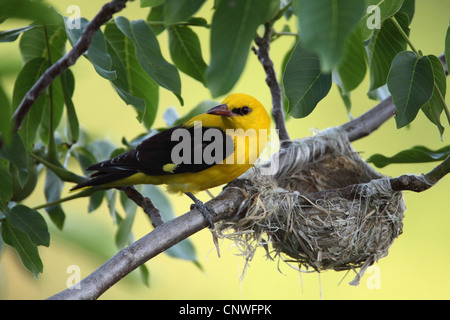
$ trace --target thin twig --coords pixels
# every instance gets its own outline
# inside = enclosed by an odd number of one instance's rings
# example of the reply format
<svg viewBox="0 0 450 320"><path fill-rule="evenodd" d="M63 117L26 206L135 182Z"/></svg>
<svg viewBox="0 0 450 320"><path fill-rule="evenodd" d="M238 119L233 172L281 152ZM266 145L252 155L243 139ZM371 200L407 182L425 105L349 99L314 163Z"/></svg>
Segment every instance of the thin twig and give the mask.
<svg viewBox="0 0 450 320"><path fill-rule="evenodd" d="M266 82L270 89L272 97L272 113L278 132L279 138L282 144L291 141L286 127L283 106L283 100L281 88L277 78L273 63L269 55L270 47L270 42L272 31L272 27L270 23L265 23L265 31L263 37L257 35L254 40L259 49L253 49L264 69L266 73Z"/></svg>
<svg viewBox="0 0 450 320"><path fill-rule="evenodd" d="M141 193L138 192L134 186L127 186L125 187L117 187L117 189L124 191L128 198L135 202L139 206L140 206L150 219L152 224L155 228L160 225L164 223L164 221L161 216L159 211L148 197L144 197Z"/></svg>
<svg viewBox="0 0 450 320"><path fill-rule="evenodd" d="M449 73L448 70L448 66L445 59L445 55L443 54L438 57L442 64L443 64L444 68L444 70L447 77Z"/></svg>
<svg viewBox="0 0 450 320"><path fill-rule="evenodd" d="M110 20L114 14L122 10L128 0L113 0L110 2L105 4L94 18L87 25L78 41L70 51L45 71L39 79L27 93L16 110L13 115L13 127L16 132L19 129L26 115L37 99L52 82L63 72L76 62L81 55L86 52L93 39L95 34L103 24Z"/></svg>
<svg viewBox="0 0 450 320"><path fill-rule="evenodd" d="M435 168L425 175L425 179L429 182L428 183L433 185L443 178L446 174L450 172L450 156L448 156L442 163L435 167Z"/></svg>

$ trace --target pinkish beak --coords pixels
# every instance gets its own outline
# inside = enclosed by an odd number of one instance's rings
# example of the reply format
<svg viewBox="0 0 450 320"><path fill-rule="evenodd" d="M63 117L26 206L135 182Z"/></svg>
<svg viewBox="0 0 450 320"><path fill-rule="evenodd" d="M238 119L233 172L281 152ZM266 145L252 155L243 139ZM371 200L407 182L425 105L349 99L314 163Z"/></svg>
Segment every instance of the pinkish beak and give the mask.
<svg viewBox="0 0 450 320"><path fill-rule="evenodd" d="M227 104L221 104L207 111L206 114L216 115L226 117L232 117L233 115L233 114L228 108Z"/></svg>

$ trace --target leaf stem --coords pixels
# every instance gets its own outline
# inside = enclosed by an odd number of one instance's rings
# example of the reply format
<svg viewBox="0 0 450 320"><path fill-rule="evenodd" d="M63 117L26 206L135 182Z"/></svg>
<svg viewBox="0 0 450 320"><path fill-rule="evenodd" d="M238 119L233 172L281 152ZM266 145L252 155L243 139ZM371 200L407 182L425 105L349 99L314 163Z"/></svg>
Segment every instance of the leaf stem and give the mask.
<svg viewBox="0 0 450 320"><path fill-rule="evenodd" d="M47 155L51 162L58 163L57 156L56 144L54 136L54 103L53 86L53 82L48 85L49 105L49 133L48 150ZM44 24L43 31L47 53L49 68L52 66L52 60L47 28Z"/></svg>
<svg viewBox="0 0 450 320"><path fill-rule="evenodd" d="M175 24L167 24L163 21L158 21L154 20L156 21L145 21L145 23L149 26L161 26L165 27L182 26L202 27L208 28L212 27L208 24L201 24L193 22L186 21L184 22L179 22ZM104 24L106 25L115 25L115 23L114 21L110 21L106 23Z"/></svg>
<svg viewBox="0 0 450 320"><path fill-rule="evenodd" d="M433 169L428 173L424 175L427 180L431 183L435 184L436 183L446 175L450 172L450 154L445 160Z"/></svg>
<svg viewBox="0 0 450 320"><path fill-rule="evenodd" d="M30 152L29 155L36 160L41 163L46 167L54 172L61 180L69 182L80 183L86 180L85 179L85 178L74 173L62 167L56 165L32 152Z"/></svg>
<svg viewBox="0 0 450 320"><path fill-rule="evenodd" d="M91 195L98 190L91 188L89 189L87 189L80 192L67 197L58 199L54 201L42 204L32 208L34 210L38 210L44 208L45 208L59 204L68 201L83 197L87 197Z"/></svg>
<svg viewBox="0 0 450 320"><path fill-rule="evenodd" d="M407 42L412 51L417 54L418 57L422 57L422 53L415 48L408 36L403 29L394 16L393 16L390 18L402 36Z"/></svg>
<svg viewBox="0 0 450 320"><path fill-rule="evenodd" d="M447 119L450 125L450 111L445 101L445 99L438 87L436 83L434 83L434 88L436 91L438 95L438 97L440 101L447 118Z"/></svg>

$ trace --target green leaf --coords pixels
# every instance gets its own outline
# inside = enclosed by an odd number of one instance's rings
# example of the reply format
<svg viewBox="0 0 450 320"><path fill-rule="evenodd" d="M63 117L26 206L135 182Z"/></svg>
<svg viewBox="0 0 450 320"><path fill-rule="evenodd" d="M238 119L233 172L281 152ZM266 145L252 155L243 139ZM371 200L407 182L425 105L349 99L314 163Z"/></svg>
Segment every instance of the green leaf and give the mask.
<svg viewBox="0 0 450 320"><path fill-rule="evenodd" d="M95 163L100 162L95 157L91 151L87 147L77 146L73 151L74 154L78 161L83 172L87 177L91 172L85 169ZM105 191L97 191L90 196L89 200L88 211L89 213L97 209L101 204L105 195Z"/></svg>
<svg viewBox="0 0 450 320"><path fill-rule="evenodd" d="M345 94L355 89L364 79L366 72L366 53L362 38L361 28L357 27L351 32L346 41L343 57L337 69L341 82L342 93Z"/></svg>
<svg viewBox="0 0 450 320"><path fill-rule="evenodd" d="M348 36L363 16L365 6L364 1L358 0L317 0L313 1L305 0L296 0L293 5L298 15L299 23L299 30L300 38L306 48L311 51L319 55L323 71L329 71L339 63L344 53L344 47Z"/></svg>
<svg viewBox="0 0 450 320"><path fill-rule="evenodd" d="M168 221L176 217L170 202L165 195L157 186L149 185L144 185L143 187L142 194L150 198L153 203L155 207L159 209L164 221ZM180 242L174 246L164 252L170 256L186 260L192 261L195 263L197 263L195 248L192 243L189 239L185 239Z"/></svg>
<svg viewBox="0 0 450 320"><path fill-rule="evenodd" d="M13 196L11 197L11 201L20 202L27 198L34 190L36 186L38 179L38 174L39 174L38 170L37 165L32 157L28 157L27 173L27 178L25 182L20 181L19 170L14 166L10 164L10 171L12 179L12 186Z"/></svg>
<svg viewBox="0 0 450 320"><path fill-rule="evenodd" d="M156 36L157 35L158 35L165 30L165 26L162 22L164 18L164 5L161 5L153 7L152 6L151 10L148 15L146 21L150 22L149 28L150 27Z"/></svg>
<svg viewBox="0 0 450 320"><path fill-rule="evenodd" d="M57 158L56 142L54 138L55 136L55 131L59 124L62 118L64 111L64 97L61 82L58 77L49 87L47 100L43 111L42 119L39 130L39 134L42 142L48 146L48 159L52 160Z"/></svg>
<svg viewBox="0 0 450 320"><path fill-rule="evenodd" d="M44 190L45 197L48 202L52 202L57 200L61 198L61 193L64 182L51 170L47 169L46 172L46 176ZM65 219L65 214L60 204L55 205L51 206L45 208L51 219L54 224L61 230L63 227Z"/></svg>
<svg viewBox="0 0 450 320"><path fill-rule="evenodd" d="M369 91L367 94L369 98L373 100L377 100L381 101L390 97L391 95L388 89L387 84L384 85L372 91Z"/></svg>
<svg viewBox="0 0 450 320"><path fill-rule="evenodd" d="M208 25L208 21L204 18L198 17L192 17L187 20L187 24L188 24L192 26L197 26L204 27L208 29L211 27Z"/></svg>
<svg viewBox="0 0 450 320"><path fill-rule="evenodd" d="M33 28L25 32L22 36L19 43L20 50L23 60L25 63L35 58L41 57L51 61L53 64L64 55L67 38L63 27L59 26L38 26L40 27ZM51 50L49 55L48 48ZM47 44L47 39L48 41L48 47Z"/></svg>
<svg viewBox="0 0 450 320"><path fill-rule="evenodd" d="M87 148L91 151L95 158L97 162L109 159L111 158L110 156L112 152L116 151L116 147L109 141L105 139L98 139L100 140L96 140L88 145Z"/></svg>
<svg viewBox="0 0 450 320"><path fill-rule="evenodd" d="M171 106L164 110L163 117L165 124L169 127L173 126L175 122L179 119L179 116L177 112L175 107Z"/></svg>
<svg viewBox="0 0 450 320"><path fill-rule="evenodd" d="M184 21L192 16L196 12L198 11L205 1L206 0L165 0L164 8L165 6L164 15L164 22L169 25Z"/></svg>
<svg viewBox="0 0 450 320"><path fill-rule="evenodd" d="M283 76L283 83L285 90L285 94L289 101L289 108L288 113L295 118L300 118L305 117L311 113L319 101L323 99L328 93L332 85L331 74L322 72L319 59L317 55L309 51L299 42L296 46L286 66L285 72Z"/></svg>
<svg viewBox="0 0 450 320"><path fill-rule="evenodd" d="M58 25L52 26L41 26L25 32L20 41L20 49L24 61L27 62L37 58L43 58L47 60L47 67L56 61L64 55L67 38L63 27ZM50 137L62 118L64 102L64 97L62 91L61 82L58 80L52 83L48 90L48 99L46 99L48 103L44 104L43 111L43 117L40 126L40 136L43 142L48 144ZM50 124L50 114L52 114L52 124ZM49 110L52 106L52 111Z"/></svg>
<svg viewBox="0 0 450 320"><path fill-rule="evenodd" d="M22 205L17 205L10 210L6 210L4 213L8 222L11 226L24 232L28 235L31 241L37 246L42 245L48 247L50 243L50 235L48 231L47 224L42 216L35 210L33 210L26 206Z"/></svg>
<svg viewBox="0 0 450 320"><path fill-rule="evenodd" d="M126 246L133 241L132 233L131 230L134 222L135 216L135 212L134 212L130 214L127 214L126 218L119 222L118 223L118 229L116 234L115 237L116 246L120 249L124 248Z"/></svg>
<svg viewBox="0 0 450 320"><path fill-rule="evenodd" d="M135 46L137 58L140 64L147 74L151 77L161 86L173 92L179 100L181 105L183 105L183 100L181 97L181 80L177 68L165 60L161 53L159 44L156 37L152 31L143 20L139 20L131 22L126 17L117 17L115 20L117 27L132 41Z"/></svg>
<svg viewBox="0 0 450 320"><path fill-rule="evenodd" d="M95 34L93 38L92 42L88 50L85 55L91 62L98 74L104 78L108 80L112 80L116 79L116 72L111 69L112 61L106 46L106 42L103 34L100 28ZM67 23L68 19L67 17L63 17L65 22L67 36L68 36L70 43L74 46L80 37L89 22L86 18L80 18L80 28L69 28Z"/></svg>
<svg viewBox="0 0 450 320"><path fill-rule="evenodd" d="M117 190L115 189L108 189L106 191L107 207L108 205L109 212L114 221L118 220L119 219L119 215L116 212L116 208Z"/></svg>
<svg viewBox="0 0 450 320"><path fill-rule="evenodd" d="M62 90L66 107L67 123L67 128L68 136L71 142L74 143L78 140L79 136L79 123L74 104L73 103L72 98L74 91L75 84L75 80L73 74L70 69L65 70L60 77Z"/></svg>
<svg viewBox="0 0 450 320"><path fill-rule="evenodd" d="M430 121L435 124L439 131L442 140L443 136L444 128L440 121L440 116L445 106L445 102L440 99L445 99L446 91L446 77L444 68L440 60L436 56L432 55L428 55L433 69L434 80L435 86L433 90L433 94L429 102L422 106L422 110Z"/></svg>
<svg viewBox="0 0 450 320"><path fill-rule="evenodd" d="M445 39L445 47L444 51L445 59L448 66L450 63L450 25L447 30L446 36Z"/></svg>
<svg viewBox="0 0 450 320"><path fill-rule="evenodd" d="M360 23L363 25L363 32L362 36L364 41L368 40L372 35L374 31L378 29L385 20L398 12L402 6L405 0L366 0L366 6L367 8L366 13Z"/></svg>
<svg viewBox="0 0 450 320"><path fill-rule="evenodd" d="M297 36L295 40L293 43L289 49L288 49L284 55L281 66L280 74L281 76L279 82L282 90L283 100L283 107L285 115L285 120L287 121L288 120L290 116L288 112L289 108L289 101L286 95L285 90L283 79L287 64L291 56L293 51L297 45L298 40Z"/></svg>
<svg viewBox="0 0 450 320"><path fill-rule="evenodd" d="M217 5L212 19L210 41L211 61L206 73L206 78L208 86L214 98L230 91L238 80L245 66L251 45L259 25L265 22L272 12L271 0L245 0L240 1L230 0L221 0Z"/></svg>
<svg viewBox="0 0 450 320"><path fill-rule="evenodd" d="M445 160L450 153L450 146L446 146L442 148L435 151L423 146L415 146L411 148L400 152L391 157L387 157L383 155L379 154L375 154L368 158L367 161L372 163L376 166L380 168L384 167L390 164L407 163L418 163L431 162Z"/></svg>
<svg viewBox="0 0 450 320"><path fill-rule="evenodd" d="M25 19L41 23L52 24L56 24L58 21L54 11L51 9L49 5L42 1L18 0L10 1L12 0L0 0L0 21L8 18Z"/></svg>
<svg viewBox="0 0 450 320"><path fill-rule="evenodd" d="M39 273L43 272L43 265L36 245L32 243L30 239L26 233L14 227L8 223L8 221L3 220L1 223L1 234L4 241L6 243L14 248L18 254L24 266L37 277Z"/></svg>
<svg viewBox="0 0 450 320"><path fill-rule="evenodd" d="M49 66L63 56L65 52L65 46L67 39L63 26L56 25L54 26L41 26L28 31L24 33L20 41L20 49L24 61L27 62L37 58L45 58ZM52 83L48 89L48 102L44 105L42 121L40 127L40 136L43 142L48 144L51 136L62 118L64 102L64 98L61 86L61 82L58 80ZM50 124L50 113L52 116L52 124Z"/></svg>
<svg viewBox="0 0 450 320"><path fill-rule="evenodd" d="M18 133L14 133L11 138L11 141L5 143L0 151L0 157L3 157L9 160L10 162L17 170L19 181L20 186L24 185L28 177L28 159L27 152L23 143Z"/></svg>
<svg viewBox="0 0 450 320"><path fill-rule="evenodd" d="M340 84L338 84L338 90L343 102L346 109L348 115L350 119L353 119L351 115L351 109L352 105L351 98L351 94L348 92L343 92L343 91ZM336 80L333 74L333 81L337 81Z"/></svg>
<svg viewBox="0 0 450 320"><path fill-rule="evenodd" d="M23 27L15 29L4 31L0 32L0 42L12 42L16 40L19 36L22 33L28 30L35 28L37 26L31 25L29 26Z"/></svg>
<svg viewBox="0 0 450 320"><path fill-rule="evenodd" d="M403 4L399 11L401 11L407 14L410 22L411 23L413 19L415 12L415 0L404 0Z"/></svg>
<svg viewBox="0 0 450 320"><path fill-rule="evenodd" d="M4 143L9 143L12 132L12 128L11 117L12 114L11 109L11 102L9 98L0 83L0 106L2 106L0 109L0 139L2 139Z"/></svg>
<svg viewBox="0 0 450 320"><path fill-rule="evenodd" d="M134 44L119 30L115 24L108 24L105 29L105 34L108 44L108 49L112 58L113 66L117 74L117 78L112 83L113 87L125 103L134 107L138 114L138 121L143 122L147 129L151 127L155 119L158 107L159 97L159 86L141 67L136 57Z"/></svg>
<svg viewBox="0 0 450 320"><path fill-rule="evenodd" d="M4 206L10 200L13 195L12 190L12 179L9 167L10 166L9 161L0 158L0 182L1 180L0 187L0 206Z"/></svg>
<svg viewBox="0 0 450 320"><path fill-rule="evenodd" d="M183 72L195 79L206 85L205 74L207 66L202 57L201 46L199 39L195 32L190 28L186 26L173 26L168 29L169 39L169 46L171 57L176 66Z"/></svg>
<svg viewBox="0 0 450 320"><path fill-rule="evenodd" d="M165 0L142 0L140 1L140 5L143 9L143 7L155 7L164 4Z"/></svg>
<svg viewBox="0 0 450 320"><path fill-rule="evenodd" d="M145 286L150 287L150 273L146 265L144 264L139 267L139 272L141 280Z"/></svg>
<svg viewBox="0 0 450 320"><path fill-rule="evenodd" d="M41 76L48 66L47 60L43 58L34 58L24 65L16 79L14 86L12 103L13 111L17 108L25 95L28 91ZM27 150L31 150L36 138L37 131L41 123L43 111L46 100L46 95L42 94L35 102L30 110L25 117L21 127L19 133Z"/></svg>
<svg viewBox="0 0 450 320"><path fill-rule="evenodd" d="M433 94L434 82L433 69L429 58L426 56L419 58L415 53L406 51L398 54L393 60L391 70L388 77L387 84L392 96L396 109L396 115L395 119L398 128L403 127L413 121L421 107L429 101Z"/></svg>
<svg viewBox="0 0 450 320"><path fill-rule="evenodd" d="M375 31L367 47L369 68L370 70L370 83L369 92L373 91L386 83L390 68L394 57L400 52L406 50L407 43L391 19L387 19L382 24L381 29L375 30ZM407 35L408 33L409 18L405 13L399 12L395 17Z"/></svg>
<svg viewBox="0 0 450 320"><path fill-rule="evenodd" d="M118 223L118 229L116 233L115 239L117 247L121 249L133 241L132 236L132 228L135 218L137 207L135 203L126 196L124 192L120 192L120 200L123 207L126 213L126 217L119 222Z"/></svg>

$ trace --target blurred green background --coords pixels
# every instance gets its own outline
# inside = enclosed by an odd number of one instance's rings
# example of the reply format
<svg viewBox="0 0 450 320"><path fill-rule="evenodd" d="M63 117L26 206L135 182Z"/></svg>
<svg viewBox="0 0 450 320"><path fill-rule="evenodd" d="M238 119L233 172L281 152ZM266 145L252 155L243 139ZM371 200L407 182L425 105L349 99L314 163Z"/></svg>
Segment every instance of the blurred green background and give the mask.
<svg viewBox="0 0 450 320"><path fill-rule="evenodd" d="M237 250L230 241L220 242L221 258L217 256L210 232L204 230L191 237L196 249L201 269L191 262L175 259L163 254L146 263L150 271L150 288L142 284L137 273L131 274L105 293L100 299L374 299L450 299L450 211L448 202L450 191L450 176L429 190L419 194L405 191L406 209L403 233L394 243L388 256L380 260L363 277L358 288L348 285L355 275L351 272L300 273L284 264L266 259L264 250L258 250L244 277L240 278L244 263ZM39 247L45 271L36 279L25 269L10 247L3 248L0 263L0 299L43 299L67 288L68 267L74 265L80 269L82 279L87 276L117 251L114 243L115 227L105 204L95 212L87 214L87 200L76 200L63 205L67 216L63 232L51 229L51 244L49 248ZM134 110L124 104L107 81L99 77L90 63L82 57L72 69L76 78L74 101L81 125L94 136L107 137L118 146L123 136L130 140L143 131L143 127L136 119ZM354 143L355 148L365 158L377 152L390 156L401 150L417 145L425 145L432 149L442 148L449 140L448 123L443 119L446 129L443 143L436 128L420 112L417 119L409 128L397 130L393 118L372 135ZM426 54L441 54L444 49L444 40L450 17L450 2L446 0L417 0L416 13L411 26L411 39L415 46ZM312 130L336 126L348 121L348 116L337 90L334 86L330 93L306 119L290 119L287 125L292 139L311 135ZM182 116L202 100L211 99L209 91L200 84L182 74L182 90L185 106L181 107L173 94L160 88L160 107L155 127L164 125L162 114L167 107L174 106ZM269 109L271 102L270 93L265 82L265 74L255 55L250 53L246 69L233 91L254 95ZM0 70L2 85L11 94L16 74L21 68L20 53L15 42L0 44ZM59 0L51 2L60 13L69 15L65 9L74 4L80 7L82 16L91 20L103 2ZM375 102L368 99L366 94L369 82L367 78L352 95L352 115L357 116L374 106ZM392 165L377 171L395 177L405 173L426 173L437 164ZM285 53L295 40L291 37L283 37L272 45L271 56L278 71ZM131 19L145 19L149 10L139 8L139 1L133 1L119 14ZM133 230L137 240L152 229L146 217L138 212ZM190 201L187 197L170 195L175 212L181 214L189 210ZM209 41L207 29L196 28L201 40L205 61L209 61ZM44 202L42 182L27 204L33 206ZM212 1L208 1L198 14L210 20ZM1 25L2 30L26 25L27 21L13 21ZM169 60L166 33L159 36L164 56ZM211 193L218 194L222 188L215 188ZM202 192L200 199L207 200L208 196ZM66 186L65 195L71 186Z"/></svg>

